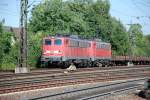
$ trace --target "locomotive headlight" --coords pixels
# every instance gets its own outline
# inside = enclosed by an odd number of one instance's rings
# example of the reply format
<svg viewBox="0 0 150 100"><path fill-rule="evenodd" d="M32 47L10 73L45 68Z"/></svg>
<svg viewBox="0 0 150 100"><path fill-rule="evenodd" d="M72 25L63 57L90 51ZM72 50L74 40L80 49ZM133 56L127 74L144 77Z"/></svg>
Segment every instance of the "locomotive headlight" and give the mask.
<svg viewBox="0 0 150 100"><path fill-rule="evenodd" d="M46 53L50 53L50 51L46 51Z"/></svg>
<svg viewBox="0 0 150 100"><path fill-rule="evenodd" d="M63 53L59 50L57 50L51 51L48 50L43 53L45 54L61 54Z"/></svg>
<svg viewBox="0 0 150 100"><path fill-rule="evenodd" d="M53 52L57 54L60 52L57 50L55 51Z"/></svg>
<svg viewBox="0 0 150 100"><path fill-rule="evenodd" d="M63 53L59 50L55 50L54 53L57 54L61 54Z"/></svg>
<svg viewBox="0 0 150 100"><path fill-rule="evenodd" d="M47 54L51 52L47 50L47 51L44 52L44 54Z"/></svg>

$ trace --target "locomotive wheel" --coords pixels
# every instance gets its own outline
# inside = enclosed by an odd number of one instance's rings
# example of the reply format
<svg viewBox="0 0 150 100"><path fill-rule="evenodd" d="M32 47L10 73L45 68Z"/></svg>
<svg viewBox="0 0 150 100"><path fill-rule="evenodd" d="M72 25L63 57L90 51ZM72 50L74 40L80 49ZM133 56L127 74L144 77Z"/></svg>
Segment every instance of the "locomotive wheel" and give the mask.
<svg viewBox="0 0 150 100"><path fill-rule="evenodd" d="M62 68L64 67L64 63L62 62L58 62L57 67Z"/></svg>
<svg viewBox="0 0 150 100"><path fill-rule="evenodd" d="M146 90L145 95L145 97L148 99L146 100L150 100L150 90Z"/></svg>
<svg viewBox="0 0 150 100"><path fill-rule="evenodd" d="M40 65L41 68L45 67L43 68L47 67L47 63L46 62L42 62Z"/></svg>
<svg viewBox="0 0 150 100"><path fill-rule="evenodd" d="M77 65L79 67L84 67L84 63L82 62Z"/></svg>
<svg viewBox="0 0 150 100"><path fill-rule="evenodd" d="M92 62L92 67L96 67L96 62Z"/></svg>
<svg viewBox="0 0 150 100"><path fill-rule="evenodd" d="M106 67L110 67L106 64L104 66Z"/></svg>
<svg viewBox="0 0 150 100"><path fill-rule="evenodd" d="M87 61L87 67L92 67L92 61Z"/></svg>
<svg viewBox="0 0 150 100"><path fill-rule="evenodd" d="M96 64L97 67L102 67L104 65L102 63L98 62Z"/></svg>
<svg viewBox="0 0 150 100"><path fill-rule="evenodd" d="M64 68L68 68L71 64L73 62L69 61L68 62L64 62Z"/></svg>

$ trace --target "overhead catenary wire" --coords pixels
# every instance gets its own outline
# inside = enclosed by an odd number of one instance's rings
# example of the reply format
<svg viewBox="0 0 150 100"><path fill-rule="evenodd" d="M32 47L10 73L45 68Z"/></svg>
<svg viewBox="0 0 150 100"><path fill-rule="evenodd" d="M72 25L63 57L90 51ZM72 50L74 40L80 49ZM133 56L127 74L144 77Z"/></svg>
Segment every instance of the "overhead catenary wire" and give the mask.
<svg viewBox="0 0 150 100"><path fill-rule="evenodd" d="M0 10L4 12L12 13L13 14L18 14L16 13L18 12L14 11L8 9L2 8Z"/></svg>
<svg viewBox="0 0 150 100"><path fill-rule="evenodd" d="M4 11L0 11L0 13L6 14L7 16L11 16L18 17L18 15L14 13ZM1 9L0 8L0 10L1 10ZM1 16L2 16L2 15L1 14Z"/></svg>
<svg viewBox="0 0 150 100"><path fill-rule="evenodd" d="M117 13L125 17L130 17L132 19L136 19L136 20L140 22L138 23L141 23L143 25L147 25L149 24L144 21L145 18L150 19L150 16L141 15L141 16L130 15L126 13L124 13L115 9L111 8L111 12L112 11L115 13ZM136 23L137 23L137 22L136 21Z"/></svg>
<svg viewBox="0 0 150 100"><path fill-rule="evenodd" d="M145 15L145 14L148 15L141 7L138 7L140 6L136 4L138 3L134 0L132 0L133 5L142 13Z"/></svg>

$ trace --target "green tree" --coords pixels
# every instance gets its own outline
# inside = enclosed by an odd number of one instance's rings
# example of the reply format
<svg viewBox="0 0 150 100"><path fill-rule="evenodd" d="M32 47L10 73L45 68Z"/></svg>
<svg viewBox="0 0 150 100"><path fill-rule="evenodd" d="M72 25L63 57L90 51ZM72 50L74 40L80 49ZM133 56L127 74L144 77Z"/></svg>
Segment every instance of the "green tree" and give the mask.
<svg viewBox="0 0 150 100"><path fill-rule="evenodd" d="M91 37L92 35L99 38L101 37L104 41L106 39L104 34L108 34L111 26L109 26L110 22L109 17L109 7L110 9L109 3L107 0L103 1L101 0L97 0L95 3L94 0L74 0L70 1L62 2L62 0L49 0L37 6L36 5L32 11L32 17L30 20L30 22L29 27L32 32L36 32L41 31L52 33L67 33L76 34L80 35L84 37Z"/></svg>
<svg viewBox="0 0 150 100"><path fill-rule="evenodd" d="M130 40L130 44L131 48L132 52L131 50L133 56L136 56L145 55L145 53L143 49L144 43L144 39L142 30L142 26L139 24L132 24L129 29L128 31Z"/></svg>
<svg viewBox="0 0 150 100"><path fill-rule="evenodd" d="M34 7L32 11L32 17L30 21L29 27L33 32L44 31L44 32L47 31L51 33L53 33L57 31L57 30L61 30L63 27L63 20L62 22L61 18L60 14L61 16L62 6L62 0L45 0L45 2Z"/></svg>
<svg viewBox="0 0 150 100"><path fill-rule="evenodd" d="M41 3L33 8L32 12L32 16L29 23L29 29L30 33L32 33L29 41L30 43L29 44L34 40L38 42L42 39L36 36L40 33L40 34L46 36L52 34L59 33L63 34L67 33L72 34L77 34L85 38L98 38L102 40L103 41L110 42L112 45L113 54L116 55L127 55L129 50L128 48L129 48L128 34L125 28L122 23L114 18L113 19L109 13L110 8L110 4L108 0L65 0L67 1L59 0L46 0L42 3ZM33 59L37 60L40 54L40 51L37 51L37 56L31 53L30 57L29 59L33 57ZM33 53L33 50L37 50L34 48L40 48L36 46L30 46L29 51ZM32 60L30 64L33 63ZM36 63L34 62L33 66Z"/></svg>
<svg viewBox="0 0 150 100"><path fill-rule="evenodd" d="M144 38L144 42L142 47L145 53L145 56L150 56L150 45L149 47L150 43L150 35L145 35Z"/></svg>
<svg viewBox="0 0 150 100"><path fill-rule="evenodd" d="M16 66L17 62L17 53L18 55L17 51L17 47L16 42L15 44L12 40L14 36L14 34L10 32L7 32L3 30L3 24L1 21L0 26L0 69L8 69L9 66L10 68L11 69Z"/></svg>
<svg viewBox="0 0 150 100"><path fill-rule="evenodd" d="M1 55L0 60L0 66L1 68L2 58L3 53L2 50L2 40L0 36L0 57ZM0 22L0 34L1 36L3 32L2 23L3 22Z"/></svg>
<svg viewBox="0 0 150 100"><path fill-rule="evenodd" d="M0 34L0 57L1 55L0 60L0 67L2 64L3 59L5 56L6 55L10 52L11 46L11 33L7 32L3 32L1 33Z"/></svg>
<svg viewBox="0 0 150 100"><path fill-rule="evenodd" d="M29 39L28 44L28 49L29 47L28 52L28 65L33 68L35 68L36 65L39 66L39 65L37 65L38 64L40 56L41 56L41 51L42 37L42 32L37 32L39 33L35 34L30 33L28 36Z"/></svg>
<svg viewBox="0 0 150 100"><path fill-rule="evenodd" d="M121 22L116 20L115 18L112 18L112 26L111 37L111 41L113 53L115 55L128 55L129 42L128 41L128 35L125 28Z"/></svg>

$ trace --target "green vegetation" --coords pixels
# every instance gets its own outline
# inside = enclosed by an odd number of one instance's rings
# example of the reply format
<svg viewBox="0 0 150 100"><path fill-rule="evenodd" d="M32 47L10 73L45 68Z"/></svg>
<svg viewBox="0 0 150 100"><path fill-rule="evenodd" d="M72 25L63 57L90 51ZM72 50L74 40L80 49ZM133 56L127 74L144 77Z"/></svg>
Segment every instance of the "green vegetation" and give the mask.
<svg viewBox="0 0 150 100"><path fill-rule="evenodd" d="M43 36L52 35L56 33L65 34L75 34L81 36L85 38L97 38L102 39L102 41L110 42L112 45L112 50L113 55L127 55L132 53L133 56L149 56L150 54L150 46L147 45L150 44L150 35L144 36L141 30L141 25L137 24L131 25L128 31L126 29L121 22L112 17L109 13L110 7L109 1L107 0L66 0L68 1L60 0L43 0L43 2L38 5L34 6L32 10L32 16L29 21L28 26L28 65L32 67L34 67L39 64L38 63L39 59L41 55L41 40ZM17 43L11 45L11 37L13 37L13 33L4 32L2 26L2 22L0 25L0 56L1 56L0 60L0 64L1 68L4 68L4 66L15 66L17 62ZM132 50L134 52L131 52L131 48Z"/></svg>
<svg viewBox="0 0 150 100"><path fill-rule="evenodd" d="M17 50L17 42L16 44L13 40L14 34L9 32L5 32L3 29L3 25L2 24L4 23L0 22L0 69L9 70L14 69L17 64L17 53L18 55Z"/></svg>
<svg viewBox="0 0 150 100"><path fill-rule="evenodd" d="M31 33L27 36L29 36L28 39L29 39L28 46L29 50L28 51L28 65L33 68L36 66L39 66L41 64L38 64L40 59L41 53L41 45L42 41L41 43L42 34L43 33L39 32L35 34L31 34Z"/></svg>
<svg viewBox="0 0 150 100"><path fill-rule="evenodd" d="M44 2L34 7L32 11L32 16L30 20L29 26L29 30L32 32L36 33L37 32L42 31L43 35L47 35L47 33L52 34L58 33L65 34L63 33L76 34L86 38L99 38L103 40L104 41L112 43L113 54L116 55L127 55L128 53L129 44L128 39L128 35L126 30L122 23L114 18L111 17L109 13L110 5L108 1L109 0L96 0L98 1L90 0L69 0L65 2L61 0L45 0Z"/></svg>
<svg viewBox="0 0 150 100"><path fill-rule="evenodd" d="M130 39L131 44L130 44L132 48L131 47L132 53L132 55L135 56L145 55L146 57L147 53L148 53L150 52L145 52L144 48L145 50L145 46L147 49L148 45L145 45L145 42L144 37L142 33L142 29L141 31L142 26L138 24L134 24L132 25L131 25L128 31Z"/></svg>

